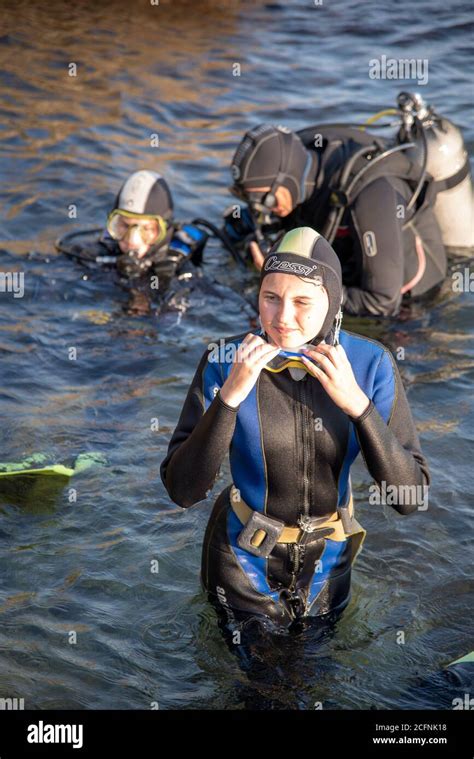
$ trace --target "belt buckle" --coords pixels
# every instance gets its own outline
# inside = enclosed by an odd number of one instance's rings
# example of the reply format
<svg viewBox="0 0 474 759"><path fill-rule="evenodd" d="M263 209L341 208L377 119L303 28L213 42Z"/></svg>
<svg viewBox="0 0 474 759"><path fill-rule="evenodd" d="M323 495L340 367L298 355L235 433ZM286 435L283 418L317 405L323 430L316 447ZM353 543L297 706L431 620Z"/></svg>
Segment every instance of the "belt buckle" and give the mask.
<svg viewBox="0 0 474 759"><path fill-rule="evenodd" d="M247 551L260 558L268 558L279 538L285 526L284 522L267 516L257 511L253 511L252 515L239 534L237 541L238 546ZM257 530L262 530L267 534L259 546L252 545L251 541Z"/></svg>
<svg viewBox="0 0 474 759"><path fill-rule="evenodd" d="M313 539L317 540L328 536L333 533L333 528L329 527L325 528L319 528L317 525L328 520L324 517L310 517L306 515L300 515L297 522L298 525L303 532L303 536L298 541L299 543L304 545Z"/></svg>

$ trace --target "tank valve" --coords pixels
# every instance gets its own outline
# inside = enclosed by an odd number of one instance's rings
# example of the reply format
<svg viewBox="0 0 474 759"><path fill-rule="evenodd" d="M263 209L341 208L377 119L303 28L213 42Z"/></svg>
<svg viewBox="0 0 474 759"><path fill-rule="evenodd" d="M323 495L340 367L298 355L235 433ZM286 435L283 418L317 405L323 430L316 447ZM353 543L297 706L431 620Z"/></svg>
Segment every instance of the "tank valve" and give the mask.
<svg viewBox="0 0 474 759"><path fill-rule="evenodd" d="M407 131L413 124L415 117L422 121L431 115L431 109L426 103L421 94L402 91L398 95L397 100L398 108L400 109L403 123Z"/></svg>

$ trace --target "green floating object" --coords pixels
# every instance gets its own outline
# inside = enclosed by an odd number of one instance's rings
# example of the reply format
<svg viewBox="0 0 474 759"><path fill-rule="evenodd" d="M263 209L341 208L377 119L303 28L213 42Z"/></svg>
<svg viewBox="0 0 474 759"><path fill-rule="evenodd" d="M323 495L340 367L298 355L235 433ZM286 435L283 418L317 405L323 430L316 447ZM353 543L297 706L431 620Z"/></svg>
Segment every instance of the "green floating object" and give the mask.
<svg viewBox="0 0 474 759"><path fill-rule="evenodd" d="M49 467L26 469L20 469L18 464L13 464L11 470L5 471L0 471L0 477L15 477L29 475L39 476L40 475L56 475L68 477L68 478L75 474L75 470L64 466L60 464L48 466Z"/></svg>
<svg viewBox="0 0 474 759"><path fill-rule="evenodd" d="M470 663L474 663L474 651L473 651L447 665L445 666L448 667L459 664Z"/></svg>
<svg viewBox="0 0 474 759"><path fill-rule="evenodd" d="M44 466L44 462L48 460L47 454L35 454L25 459L19 463L0 463L0 478L10 477L15 477L28 475L37 476L44 475L49 476L53 475L68 478L76 474L81 473L95 466L105 466L107 462L106 458L103 454L94 452L80 454L75 460L74 469L61 464L52 464Z"/></svg>
<svg viewBox="0 0 474 759"><path fill-rule="evenodd" d="M94 467L105 467L108 463L105 455L98 452L89 452L85 453L79 454L75 461L73 474L78 474Z"/></svg>
<svg viewBox="0 0 474 759"><path fill-rule="evenodd" d="M76 459L73 466L69 466L59 463L51 463L51 457L45 454L35 454L18 463L0 463L0 505L4 504L18 506L31 513L53 513L57 502L63 490L74 475L80 474L92 468L103 467L107 465L107 458L102 454L97 452L81 453Z"/></svg>

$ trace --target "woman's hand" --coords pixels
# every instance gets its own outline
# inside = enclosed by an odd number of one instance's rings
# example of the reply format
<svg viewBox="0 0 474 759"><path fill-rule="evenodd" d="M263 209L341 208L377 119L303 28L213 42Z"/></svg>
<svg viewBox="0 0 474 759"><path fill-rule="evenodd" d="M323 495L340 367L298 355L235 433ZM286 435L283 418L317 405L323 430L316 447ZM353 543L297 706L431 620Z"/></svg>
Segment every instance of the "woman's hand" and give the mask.
<svg viewBox="0 0 474 759"><path fill-rule="evenodd" d="M361 416L370 404L370 400L361 389L357 383L350 363L341 344L336 347L322 343L312 349L302 349L303 360L309 372L317 378L335 404L348 415L354 418Z"/></svg>
<svg viewBox="0 0 474 759"><path fill-rule="evenodd" d="M232 367L228 377L221 388L220 393L222 400L230 406L237 407L248 395L254 386L262 369L272 359L279 353L280 348L271 345L258 335L248 334L237 348Z"/></svg>

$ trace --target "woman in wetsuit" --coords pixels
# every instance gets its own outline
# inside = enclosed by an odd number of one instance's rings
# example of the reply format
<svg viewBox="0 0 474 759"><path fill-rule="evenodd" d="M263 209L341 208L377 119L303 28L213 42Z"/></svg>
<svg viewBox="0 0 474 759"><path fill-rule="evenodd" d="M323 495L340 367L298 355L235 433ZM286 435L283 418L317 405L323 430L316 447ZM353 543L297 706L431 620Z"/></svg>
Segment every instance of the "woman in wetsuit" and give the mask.
<svg viewBox="0 0 474 759"><path fill-rule="evenodd" d="M295 619L339 613L349 602L351 567L365 534L353 515L349 469L360 451L381 492L391 492L390 504L402 515L421 507L419 494L427 490L429 475L396 364L384 346L373 340L340 330L342 284L339 260L328 242L311 228L299 228L288 233L266 259L261 274L259 300L261 330L209 345L199 364L160 471L171 500L186 508L205 498L214 483L224 458L229 451L233 484L225 488L216 500L206 531L202 553L201 582L215 606L224 612L229 623L255 618L272 628L288 627ZM409 501L407 491L417 494Z"/></svg>

